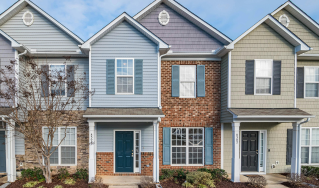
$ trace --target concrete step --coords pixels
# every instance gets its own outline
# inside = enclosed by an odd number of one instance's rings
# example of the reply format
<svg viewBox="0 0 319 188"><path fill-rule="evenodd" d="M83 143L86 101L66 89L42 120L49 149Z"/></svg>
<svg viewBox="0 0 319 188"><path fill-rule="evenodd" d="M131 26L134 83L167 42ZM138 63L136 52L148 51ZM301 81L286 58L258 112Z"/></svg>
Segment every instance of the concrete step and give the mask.
<svg viewBox="0 0 319 188"><path fill-rule="evenodd" d="M121 185L112 185L108 187L111 188L138 188L138 185L123 185L125 186Z"/></svg>

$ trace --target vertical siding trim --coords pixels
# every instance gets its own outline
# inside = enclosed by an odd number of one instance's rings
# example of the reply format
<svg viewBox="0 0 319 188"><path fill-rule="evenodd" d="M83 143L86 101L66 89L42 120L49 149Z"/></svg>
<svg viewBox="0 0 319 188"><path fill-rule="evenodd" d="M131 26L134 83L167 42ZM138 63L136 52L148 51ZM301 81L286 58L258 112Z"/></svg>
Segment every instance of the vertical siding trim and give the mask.
<svg viewBox="0 0 319 188"><path fill-rule="evenodd" d="M228 84L227 88L228 86L228 91L227 104L227 108L231 108L231 56L232 58L231 53L230 51L228 54Z"/></svg>

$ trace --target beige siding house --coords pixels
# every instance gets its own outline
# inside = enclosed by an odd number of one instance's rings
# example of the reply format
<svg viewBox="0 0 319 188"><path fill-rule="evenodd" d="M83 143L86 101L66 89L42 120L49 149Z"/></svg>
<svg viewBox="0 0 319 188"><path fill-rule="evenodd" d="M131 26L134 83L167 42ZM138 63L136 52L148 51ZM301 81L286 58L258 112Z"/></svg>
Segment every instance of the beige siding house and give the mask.
<svg viewBox="0 0 319 188"><path fill-rule="evenodd" d="M292 173L300 173L301 165L317 165L319 161L319 147L316 147L319 142L317 138L319 131L318 125L319 105L318 91L319 85L319 34L319 25L289 0L272 13L262 19L230 44L218 52L222 58L221 64L222 78L221 114L222 130L222 163L221 167L231 174L232 181L239 182L240 174Z"/></svg>

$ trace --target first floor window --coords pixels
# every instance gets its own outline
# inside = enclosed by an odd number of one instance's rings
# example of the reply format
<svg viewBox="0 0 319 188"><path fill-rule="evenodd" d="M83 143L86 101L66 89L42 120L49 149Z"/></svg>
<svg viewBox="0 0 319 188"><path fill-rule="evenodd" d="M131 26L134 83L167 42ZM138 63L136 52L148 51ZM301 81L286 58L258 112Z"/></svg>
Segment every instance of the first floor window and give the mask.
<svg viewBox="0 0 319 188"><path fill-rule="evenodd" d="M202 128L172 128L172 149L172 164L175 165L203 165L204 145L204 129Z"/></svg>
<svg viewBox="0 0 319 188"><path fill-rule="evenodd" d="M305 96L308 97L318 97L318 93L319 93L318 89L319 81L319 67L305 67Z"/></svg>
<svg viewBox="0 0 319 188"><path fill-rule="evenodd" d="M65 96L66 94L66 85L65 81L62 81L57 78L61 77L64 78L66 74L66 66L64 65L50 65L50 74L52 77L53 78L51 83L50 90L51 94L54 94L58 96Z"/></svg>
<svg viewBox="0 0 319 188"><path fill-rule="evenodd" d="M304 164L314 164L319 163L319 128L303 128L301 134L301 163Z"/></svg>
<svg viewBox="0 0 319 188"><path fill-rule="evenodd" d="M256 87L255 93L258 94L272 94L272 89L271 91L273 71L272 69L273 65L273 61L271 60L255 60L255 68L256 66L255 72L256 78L255 76L256 83L255 81Z"/></svg>
<svg viewBox="0 0 319 188"><path fill-rule="evenodd" d="M62 128L58 128L54 134L53 142L53 146L51 150L55 152L50 156L50 161L52 165L75 165L76 163L76 128L72 127L73 128L66 128L60 127ZM49 129L47 128L43 128L43 138L45 142L47 142ZM64 137L64 139L60 145L59 144L62 139L63 139ZM49 141L50 143L50 138Z"/></svg>
<svg viewBox="0 0 319 188"><path fill-rule="evenodd" d="M133 89L134 81L134 59L116 59L116 85L117 89L116 90L117 94L132 94L134 93Z"/></svg>

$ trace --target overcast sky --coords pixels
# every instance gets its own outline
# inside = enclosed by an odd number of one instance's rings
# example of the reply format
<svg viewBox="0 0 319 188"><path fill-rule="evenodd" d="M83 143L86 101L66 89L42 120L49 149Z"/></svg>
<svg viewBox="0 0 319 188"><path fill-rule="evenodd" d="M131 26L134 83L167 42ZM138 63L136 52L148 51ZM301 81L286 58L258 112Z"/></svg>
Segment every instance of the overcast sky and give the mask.
<svg viewBox="0 0 319 188"><path fill-rule="evenodd" d="M124 11L133 16L152 2L154 0L34 0L32 1L44 10L84 40L86 40L119 15ZM265 16L265 15L270 13L286 1L287 0L176 0L181 4L232 39L236 39L240 35ZM291 0L315 20L319 22L319 0ZM15 0L0 0L0 12L2 12L17 1Z"/></svg>

